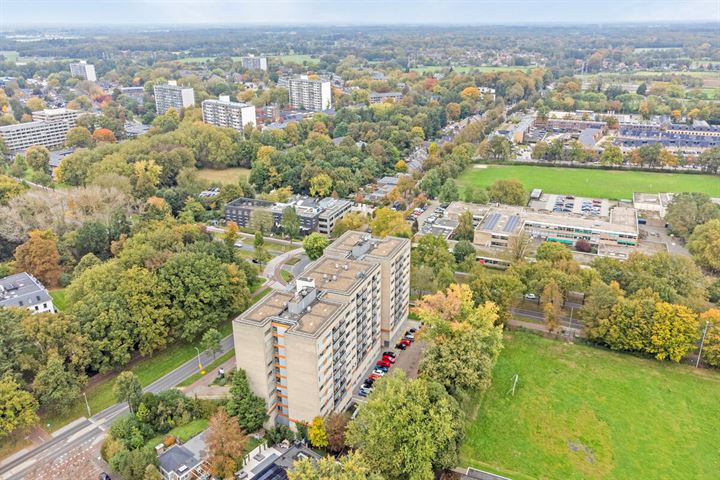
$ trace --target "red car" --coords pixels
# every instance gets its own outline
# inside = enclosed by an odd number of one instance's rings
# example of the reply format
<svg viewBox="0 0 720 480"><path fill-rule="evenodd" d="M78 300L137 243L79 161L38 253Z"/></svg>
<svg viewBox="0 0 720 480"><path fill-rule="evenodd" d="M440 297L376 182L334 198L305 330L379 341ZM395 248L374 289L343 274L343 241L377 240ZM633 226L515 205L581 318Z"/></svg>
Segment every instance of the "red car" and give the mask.
<svg viewBox="0 0 720 480"><path fill-rule="evenodd" d="M411 345L411 340L407 339L408 338L403 338L400 342L400 344L405 345L406 347Z"/></svg>
<svg viewBox="0 0 720 480"><path fill-rule="evenodd" d="M382 361L387 362L391 363L389 364L394 364L396 360L394 357L390 357L390 356L385 355L382 357Z"/></svg>
<svg viewBox="0 0 720 480"><path fill-rule="evenodd" d="M373 380L377 380L377 379L381 378L381 376L375 373L372 373L368 378Z"/></svg>
<svg viewBox="0 0 720 480"><path fill-rule="evenodd" d="M389 362L385 360L381 360L377 362L376 365L383 367L389 368L391 366L390 362Z"/></svg>

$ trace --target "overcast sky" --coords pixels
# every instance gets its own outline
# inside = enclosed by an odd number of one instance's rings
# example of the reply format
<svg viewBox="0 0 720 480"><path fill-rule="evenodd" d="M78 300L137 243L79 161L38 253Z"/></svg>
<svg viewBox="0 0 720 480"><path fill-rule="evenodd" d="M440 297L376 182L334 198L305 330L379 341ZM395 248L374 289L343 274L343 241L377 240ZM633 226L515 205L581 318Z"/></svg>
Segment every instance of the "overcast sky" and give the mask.
<svg viewBox="0 0 720 480"><path fill-rule="evenodd" d="M493 24L651 22L678 22L715 21L720 25L720 0L512 0L500 1L478 0L180 0L0 0L0 29L21 25L56 25L60 26L157 24L170 25L209 24L225 25L280 24L292 25L307 24L343 25L354 24Z"/></svg>

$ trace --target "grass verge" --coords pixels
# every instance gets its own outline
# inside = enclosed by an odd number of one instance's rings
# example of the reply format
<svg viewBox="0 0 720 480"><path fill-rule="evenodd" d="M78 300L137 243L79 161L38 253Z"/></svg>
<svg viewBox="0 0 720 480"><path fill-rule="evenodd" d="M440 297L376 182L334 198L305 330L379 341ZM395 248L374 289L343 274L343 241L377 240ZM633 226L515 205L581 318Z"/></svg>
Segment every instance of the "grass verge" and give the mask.
<svg viewBox="0 0 720 480"><path fill-rule="evenodd" d="M52 297L53 303L57 310L61 311L65 311L67 307L67 300L65 294L65 289L57 289L49 292L51 297Z"/></svg>
<svg viewBox="0 0 720 480"><path fill-rule="evenodd" d="M204 367L205 371L209 372L216 368L220 366L229 360L234 357L235 353L233 348L231 350L225 353L209 364ZM200 379L203 375L200 374L200 372L196 372L196 373L187 378L177 385L177 387L183 387L191 385Z"/></svg>

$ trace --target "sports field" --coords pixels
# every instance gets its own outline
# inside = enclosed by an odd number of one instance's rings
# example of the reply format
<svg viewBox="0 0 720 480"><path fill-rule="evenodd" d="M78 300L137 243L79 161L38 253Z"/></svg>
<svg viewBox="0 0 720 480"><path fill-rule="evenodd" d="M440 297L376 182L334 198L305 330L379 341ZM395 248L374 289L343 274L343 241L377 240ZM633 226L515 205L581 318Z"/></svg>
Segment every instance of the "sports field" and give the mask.
<svg viewBox="0 0 720 480"><path fill-rule="evenodd" d="M501 179L516 179L522 182L528 191L538 187L548 193L563 194L614 199L631 199L633 192L657 193L662 192L699 192L720 197L720 176L628 171L619 171L523 165L515 166L500 166L490 165L485 168L470 167L458 180L462 190L469 185L477 187L486 187Z"/></svg>
<svg viewBox="0 0 720 480"><path fill-rule="evenodd" d="M582 479L652 480L659 479L717 479L720 471L720 401L720 373L630 356L581 345L574 345L521 332L507 332L505 348L494 371L492 386L483 397L470 400L466 410L471 417L461 451L460 464L498 472L516 480L539 479L577 480ZM519 375L515 395L510 394L514 374Z"/></svg>

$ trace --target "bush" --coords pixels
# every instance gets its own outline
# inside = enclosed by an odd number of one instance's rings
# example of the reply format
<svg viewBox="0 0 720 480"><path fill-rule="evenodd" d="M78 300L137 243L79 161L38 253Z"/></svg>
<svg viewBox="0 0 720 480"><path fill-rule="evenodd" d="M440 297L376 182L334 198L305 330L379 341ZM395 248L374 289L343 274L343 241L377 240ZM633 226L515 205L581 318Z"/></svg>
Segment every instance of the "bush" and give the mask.
<svg viewBox="0 0 720 480"><path fill-rule="evenodd" d="M176 442L176 437L172 435L168 435L163 439L163 443L165 447L168 447L174 445Z"/></svg>
<svg viewBox="0 0 720 480"><path fill-rule="evenodd" d="M285 440L292 441L295 437L294 432L287 426L283 425L279 425L271 429L267 430L265 438L269 446L275 445Z"/></svg>
<svg viewBox="0 0 720 480"><path fill-rule="evenodd" d="M100 453L104 461L109 463L114 456L122 451L126 451L124 445L118 440L111 435L106 437L106 438L101 447Z"/></svg>
<svg viewBox="0 0 720 480"><path fill-rule="evenodd" d="M575 244L575 249L580 252L583 252L588 253L592 251L592 247L591 245L587 240L583 239L579 239Z"/></svg>

